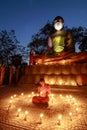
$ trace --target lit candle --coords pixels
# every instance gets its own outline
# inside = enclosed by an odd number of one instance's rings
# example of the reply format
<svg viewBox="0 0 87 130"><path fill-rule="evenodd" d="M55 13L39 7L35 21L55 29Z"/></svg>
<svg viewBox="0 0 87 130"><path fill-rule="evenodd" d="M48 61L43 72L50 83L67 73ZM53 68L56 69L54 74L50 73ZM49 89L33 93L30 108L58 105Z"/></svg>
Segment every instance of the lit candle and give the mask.
<svg viewBox="0 0 87 130"><path fill-rule="evenodd" d="M34 96L34 92L32 92L32 98Z"/></svg>
<svg viewBox="0 0 87 130"><path fill-rule="evenodd" d="M76 111L76 116L78 113L78 107L74 110Z"/></svg>
<svg viewBox="0 0 87 130"><path fill-rule="evenodd" d="M10 100L9 103L7 110L7 113L11 107L12 103L12 100Z"/></svg>
<svg viewBox="0 0 87 130"><path fill-rule="evenodd" d="M72 104L74 104L75 98L73 96L72 100Z"/></svg>
<svg viewBox="0 0 87 130"><path fill-rule="evenodd" d="M73 81L72 80L71 85L75 86L77 84Z"/></svg>
<svg viewBox="0 0 87 130"><path fill-rule="evenodd" d="M13 99L13 96L11 96L11 99Z"/></svg>
<svg viewBox="0 0 87 130"><path fill-rule="evenodd" d="M70 96L66 95L67 100L69 103L69 97Z"/></svg>
<svg viewBox="0 0 87 130"><path fill-rule="evenodd" d="M24 96L24 93L21 93L21 96Z"/></svg>
<svg viewBox="0 0 87 130"><path fill-rule="evenodd" d="M70 112L69 115L71 122L72 120L72 112Z"/></svg>
<svg viewBox="0 0 87 130"><path fill-rule="evenodd" d="M15 97L18 95L14 94L14 98Z"/></svg>
<svg viewBox="0 0 87 130"><path fill-rule="evenodd" d="M10 108L12 104L12 100L10 100L9 102L9 106Z"/></svg>
<svg viewBox="0 0 87 130"><path fill-rule="evenodd" d="M19 108L17 112L17 117L19 117L21 110L21 108Z"/></svg>
<svg viewBox="0 0 87 130"><path fill-rule="evenodd" d="M69 99L72 99L72 95L68 96L71 98Z"/></svg>
<svg viewBox="0 0 87 130"><path fill-rule="evenodd" d="M25 111L25 115L24 120L27 121L27 119L28 111Z"/></svg>
<svg viewBox="0 0 87 130"><path fill-rule="evenodd" d="M70 102L72 99L72 95L69 96Z"/></svg>
<svg viewBox="0 0 87 130"><path fill-rule="evenodd" d="M66 96L67 100L69 97L67 94Z"/></svg>
<svg viewBox="0 0 87 130"><path fill-rule="evenodd" d="M76 108L78 105L77 101L74 105L75 105Z"/></svg>
<svg viewBox="0 0 87 130"><path fill-rule="evenodd" d="M29 98L32 96L28 95L28 99Z"/></svg>
<svg viewBox="0 0 87 130"><path fill-rule="evenodd" d="M63 81L61 79L59 82L59 85L62 85Z"/></svg>
<svg viewBox="0 0 87 130"><path fill-rule="evenodd" d="M63 97L61 93L60 95L61 99Z"/></svg>
<svg viewBox="0 0 87 130"><path fill-rule="evenodd" d="M40 116L40 124L42 124L43 113L41 113Z"/></svg>
<svg viewBox="0 0 87 130"><path fill-rule="evenodd" d="M28 103L30 103L31 96L29 94L28 97Z"/></svg>
<svg viewBox="0 0 87 130"><path fill-rule="evenodd" d="M31 95L28 95L28 101L31 97Z"/></svg>
<svg viewBox="0 0 87 130"><path fill-rule="evenodd" d="M58 117L57 124L60 125L61 125L61 123L62 115L59 115Z"/></svg>

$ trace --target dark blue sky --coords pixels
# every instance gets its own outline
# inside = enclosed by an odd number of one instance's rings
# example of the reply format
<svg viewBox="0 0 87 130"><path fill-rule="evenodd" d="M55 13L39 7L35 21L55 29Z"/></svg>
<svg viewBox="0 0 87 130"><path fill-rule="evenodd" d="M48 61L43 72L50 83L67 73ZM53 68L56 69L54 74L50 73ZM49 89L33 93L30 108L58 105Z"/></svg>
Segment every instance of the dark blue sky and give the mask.
<svg viewBox="0 0 87 130"><path fill-rule="evenodd" d="M65 22L65 25L69 27L76 27L80 26L87 27L87 0L0 0L0 31L6 29L7 31L11 31L9 30L14 29L18 40L19 40L20 43L26 46L31 40L31 38L33 34L38 32L39 30L40 29L46 24L49 19L50 23L56 16L60 15L64 18Z"/></svg>

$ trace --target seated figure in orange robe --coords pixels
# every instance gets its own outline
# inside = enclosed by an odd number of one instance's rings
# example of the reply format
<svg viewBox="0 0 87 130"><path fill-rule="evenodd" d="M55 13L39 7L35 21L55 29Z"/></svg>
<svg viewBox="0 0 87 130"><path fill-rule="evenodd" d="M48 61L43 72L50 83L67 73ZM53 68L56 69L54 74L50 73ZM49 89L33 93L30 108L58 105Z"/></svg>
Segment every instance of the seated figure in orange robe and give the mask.
<svg viewBox="0 0 87 130"><path fill-rule="evenodd" d="M35 96L32 98L32 102L36 104L48 104L49 100L49 95L51 92L50 85L45 83L44 79L42 77L40 80L40 85L38 86L38 90L39 96Z"/></svg>

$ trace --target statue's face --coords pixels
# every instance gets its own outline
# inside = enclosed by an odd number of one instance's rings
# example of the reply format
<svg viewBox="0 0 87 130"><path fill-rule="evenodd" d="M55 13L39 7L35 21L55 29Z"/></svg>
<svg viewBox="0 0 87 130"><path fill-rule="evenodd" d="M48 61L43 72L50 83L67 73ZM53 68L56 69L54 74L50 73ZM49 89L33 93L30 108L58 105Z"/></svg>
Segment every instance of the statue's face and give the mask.
<svg viewBox="0 0 87 130"><path fill-rule="evenodd" d="M54 24L54 28L58 31L62 29L64 25L65 24L61 21L55 21Z"/></svg>

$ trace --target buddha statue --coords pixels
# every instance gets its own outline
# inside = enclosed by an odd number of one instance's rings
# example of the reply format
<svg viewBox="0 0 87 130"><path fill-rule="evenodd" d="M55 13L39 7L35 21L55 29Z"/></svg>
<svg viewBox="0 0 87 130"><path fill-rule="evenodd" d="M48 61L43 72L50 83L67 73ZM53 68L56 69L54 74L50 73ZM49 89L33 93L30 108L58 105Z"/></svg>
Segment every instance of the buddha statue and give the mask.
<svg viewBox="0 0 87 130"><path fill-rule="evenodd" d="M66 31L62 28L64 28L64 20L61 16L57 16L54 20L53 22L53 26L55 31L54 32L50 37L49 35L48 42L48 53L50 53L50 51L53 51L54 54L60 54L62 52L75 52L75 49L74 42L72 34L68 31Z"/></svg>

